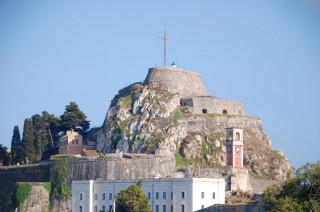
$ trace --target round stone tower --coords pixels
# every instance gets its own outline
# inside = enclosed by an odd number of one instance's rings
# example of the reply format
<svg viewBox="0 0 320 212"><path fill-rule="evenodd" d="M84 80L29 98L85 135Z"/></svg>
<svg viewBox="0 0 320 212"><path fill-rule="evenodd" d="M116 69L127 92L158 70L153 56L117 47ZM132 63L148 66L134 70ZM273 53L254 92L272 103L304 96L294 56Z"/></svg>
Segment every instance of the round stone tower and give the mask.
<svg viewBox="0 0 320 212"><path fill-rule="evenodd" d="M165 84L170 91L174 93L179 93L182 98L188 97L201 96L208 96L208 93L202 80L200 74L188 70L180 69L181 68L162 66L164 67L157 67L149 69L148 74L144 82L146 84L150 82L154 83L158 83Z"/></svg>

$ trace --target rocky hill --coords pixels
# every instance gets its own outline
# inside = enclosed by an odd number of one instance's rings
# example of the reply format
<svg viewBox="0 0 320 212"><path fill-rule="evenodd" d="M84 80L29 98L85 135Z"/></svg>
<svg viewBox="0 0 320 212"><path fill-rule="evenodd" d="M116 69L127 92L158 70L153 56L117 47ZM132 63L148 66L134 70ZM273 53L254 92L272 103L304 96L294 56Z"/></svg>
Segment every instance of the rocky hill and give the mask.
<svg viewBox="0 0 320 212"><path fill-rule="evenodd" d="M245 115L242 103L230 100L226 100L208 96L200 75L194 72L172 67L158 67L149 70L148 75L143 83L135 83L120 90L111 103L102 127L98 129L93 129L86 138L87 142L92 141L96 142L97 150L104 153L122 152L127 153L146 153L151 154L155 153L175 157L177 164L187 166L195 165L204 166L224 166L226 161L225 138L225 128L229 127L244 128L244 165L248 168L251 175L261 179L270 179L281 181L286 178L286 172L291 168L291 164L281 151L272 150L270 140L263 128L260 118Z"/></svg>

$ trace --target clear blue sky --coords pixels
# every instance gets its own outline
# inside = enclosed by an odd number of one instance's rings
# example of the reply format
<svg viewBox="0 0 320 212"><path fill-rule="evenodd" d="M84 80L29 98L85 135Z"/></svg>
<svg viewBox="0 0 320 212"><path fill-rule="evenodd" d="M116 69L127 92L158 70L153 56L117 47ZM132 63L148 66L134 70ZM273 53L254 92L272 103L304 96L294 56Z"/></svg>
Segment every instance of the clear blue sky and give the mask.
<svg viewBox="0 0 320 212"><path fill-rule="evenodd" d="M248 115L259 116L262 120L266 131L272 140L272 146L283 150L295 166L320 160L319 145L320 121L320 0L298 0L240 1L236 0L180 1L165 0L159 1L123 1L37 0L22 1L0 0L0 143L10 147L11 138L14 125L18 125L22 134L24 119L46 110L60 117L69 101L75 101L85 113L93 126L101 126L112 98L118 90L133 82L144 80L148 68L162 64L163 44L160 38L166 25L168 35L173 39L168 41L168 62L175 61L179 67L196 71L201 74L210 95L243 101Z"/></svg>

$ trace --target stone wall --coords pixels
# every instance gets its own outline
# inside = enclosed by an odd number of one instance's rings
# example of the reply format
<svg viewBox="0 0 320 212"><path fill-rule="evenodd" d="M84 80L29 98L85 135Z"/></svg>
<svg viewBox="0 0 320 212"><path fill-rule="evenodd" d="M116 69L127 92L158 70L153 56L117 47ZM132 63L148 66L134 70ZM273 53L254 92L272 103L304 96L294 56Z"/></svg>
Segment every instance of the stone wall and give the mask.
<svg viewBox="0 0 320 212"><path fill-rule="evenodd" d="M179 93L181 97L204 96L208 96L208 94L204 84L201 78L200 74L190 71L182 69L171 67L158 67L154 68L150 68L147 76L143 84L148 84L149 82L156 83L165 84L169 90L173 93Z"/></svg>
<svg viewBox="0 0 320 212"><path fill-rule="evenodd" d="M168 176L173 177L175 170L175 162L174 158L151 155L127 154L122 155L120 154L109 154L103 157L94 159L86 158L74 158L68 160L68 169L70 173L70 184L72 180L95 180L99 179L104 180L112 180L135 179L141 179L152 178L156 175L159 175L164 178Z"/></svg>
<svg viewBox="0 0 320 212"><path fill-rule="evenodd" d="M189 112L193 114L201 114L205 113L210 114L223 114L240 115L244 115L244 107L243 103L236 101L218 98L207 96L203 96L199 97L195 97L188 99L181 99L181 104L182 106L186 106Z"/></svg>
<svg viewBox="0 0 320 212"><path fill-rule="evenodd" d="M251 176L250 176L248 180L248 190L249 190L253 193L260 194L268 187L272 185L278 184L280 183L274 180L258 179Z"/></svg>
<svg viewBox="0 0 320 212"><path fill-rule="evenodd" d="M0 183L1 187L0 192L0 211L12 211L11 196L15 188L16 182L48 182L50 179L50 164L40 164L35 165L27 165L29 166L24 165L7 167L1 167L0 172Z"/></svg>
<svg viewBox="0 0 320 212"><path fill-rule="evenodd" d="M206 208L196 211L198 212L264 212L265 210L263 205L259 204L249 204L247 205L216 205Z"/></svg>

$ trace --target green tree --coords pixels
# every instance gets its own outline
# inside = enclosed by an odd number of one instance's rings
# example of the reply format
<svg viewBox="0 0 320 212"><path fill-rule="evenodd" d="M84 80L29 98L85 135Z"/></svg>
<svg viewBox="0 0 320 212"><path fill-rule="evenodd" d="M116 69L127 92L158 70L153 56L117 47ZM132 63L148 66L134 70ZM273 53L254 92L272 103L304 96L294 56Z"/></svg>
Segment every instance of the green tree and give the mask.
<svg viewBox="0 0 320 212"><path fill-rule="evenodd" d="M32 162L36 159L35 155L34 140L33 129L32 120L30 119L25 119L24 124L23 134L22 143L22 154L27 163Z"/></svg>
<svg viewBox="0 0 320 212"><path fill-rule="evenodd" d="M73 129L83 135L85 135L85 134L90 127L90 121L86 120L86 115L79 109L78 105L74 102L70 102L70 104L65 107L65 109L64 114L60 116L62 126L61 127L62 131L66 132L68 130Z"/></svg>
<svg viewBox="0 0 320 212"><path fill-rule="evenodd" d="M14 128L11 143L11 164L15 164L23 161L22 150L22 143L20 135L20 133L18 125L14 126Z"/></svg>
<svg viewBox="0 0 320 212"><path fill-rule="evenodd" d="M264 197L266 211L320 211L320 196L319 192L320 184L320 161L315 163L309 163L297 169L294 176L285 181L283 185L279 187L275 186L272 186L266 189L263 194L263 199Z"/></svg>
<svg viewBox="0 0 320 212"><path fill-rule="evenodd" d="M137 183L139 184L134 184L130 186L126 189L121 191L121 192L116 195L116 211L129 212L141 212L139 211L147 212L151 212L151 209L148 203L148 200L141 188L141 183Z"/></svg>
<svg viewBox="0 0 320 212"><path fill-rule="evenodd" d="M51 155L54 155L58 153L58 148L59 148L58 144L59 140L59 133L61 130L61 123L59 118L52 114L50 114L46 111L43 111L42 114L42 118L45 124L45 128L47 135L47 143L43 148L42 159L46 160L50 158Z"/></svg>
<svg viewBox="0 0 320 212"><path fill-rule="evenodd" d="M42 154L44 150L44 148L47 144L48 142L46 128L46 124L43 119L41 115L37 114L36 114L31 117L31 118L33 126L34 142L34 146L36 161L40 161L42 157Z"/></svg>
<svg viewBox="0 0 320 212"><path fill-rule="evenodd" d="M7 147L6 147L1 144L0 145L0 160L3 165L9 165L10 159L9 155L7 151Z"/></svg>

